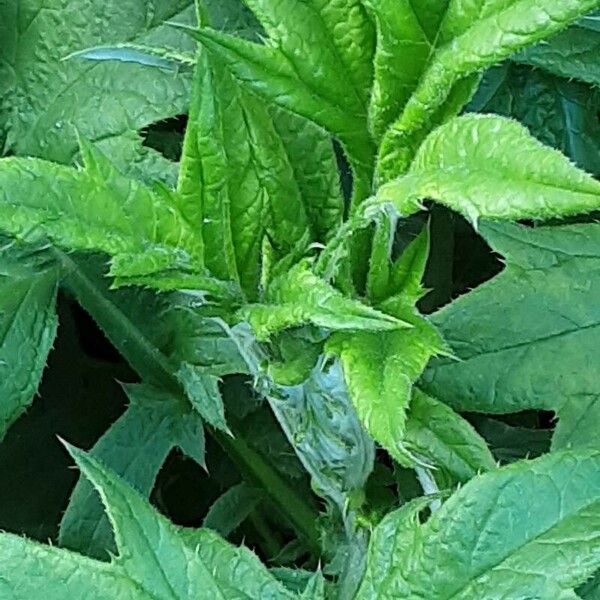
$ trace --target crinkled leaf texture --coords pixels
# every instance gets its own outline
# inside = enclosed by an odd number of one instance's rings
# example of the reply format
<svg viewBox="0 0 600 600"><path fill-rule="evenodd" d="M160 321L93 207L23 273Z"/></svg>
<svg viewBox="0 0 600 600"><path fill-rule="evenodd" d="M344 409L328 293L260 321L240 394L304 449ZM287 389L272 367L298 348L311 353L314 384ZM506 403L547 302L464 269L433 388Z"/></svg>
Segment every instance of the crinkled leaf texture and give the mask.
<svg viewBox="0 0 600 600"><path fill-rule="evenodd" d="M246 549L233 547L210 530L185 531L176 527L149 505L145 499L94 458L77 449L68 448L82 471L99 492L114 530L119 555L109 563L99 562L65 550L41 545L10 534L0 534L0 548L4 559L0 572L0 595L13 600L29 600L38 595L41 589L48 600L61 600L65 598L111 600L182 600L244 597L259 600L284 600L296 597L273 578L255 555Z"/></svg>
<svg viewBox="0 0 600 600"><path fill-rule="evenodd" d="M489 69L483 77L481 86L468 107L470 111L482 113L494 113L513 118L525 125L535 137L544 143L560 150L581 168L595 175L600 174L600 123L597 116L600 109L600 90L581 82L568 80L528 66L507 62L499 66Z"/></svg>
<svg viewBox="0 0 600 600"><path fill-rule="evenodd" d="M272 110L237 82L218 58L202 50L198 55L192 101L181 164L178 203L182 213L202 232L207 267L215 276L240 282L249 298L256 298L261 276L261 258L264 237L268 236L276 259L305 249L310 241L321 241L330 235L331 230L341 219L343 205L331 140L327 134L306 120L282 111Z"/></svg>
<svg viewBox="0 0 600 600"><path fill-rule="evenodd" d="M221 285L204 274L202 240L176 207L173 195L164 188L149 188L120 174L102 154L84 141L82 147L85 160L85 170L80 170L36 159L22 158L5 158L0 163L0 228L10 234L28 241L49 240L70 250L102 250L113 257L112 273L123 283L142 279L147 286L152 284L152 275L159 273L155 286L160 288L166 272L170 288L175 286L179 272L183 272L180 287L204 286Z"/></svg>
<svg viewBox="0 0 600 600"><path fill-rule="evenodd" d="M580 170L558 151L545 146L530 135L526 128L514 121L498 116L469 114L452 120L431 133L421 146L407 174L381 187L376 195L379 202L392 202L402 215L410 215L421 208L420 201L428 198L442 203L463 215L475 225L480 218L517 220L528 218L545 219L592 211L600 208L600 183L591 176Z"/></svg>
<svg viewBox="0 0 600 600"><path fill-rule="evenodd" d="M585 26L585 19L574 26L544 42L525 50L514 57L516 61L523 62L546 70L557 75L586 82L596 86L600 85L600 65L597 58L600 50L600 31Z"/></svg>
<svg viewBox="0 0 600 600"><path fill-rule="evenodd" d="M600 395L595 358L600 339L599 330L600 317L595 299L600 291L600 225L595 223L547 227L529 228L519 225L486 223L480 230L494 250L505 257L507 266L499 275L439 311L432 318L460 361L442 359L433 363L422 379L424 389L458 410L494 413L506 413L532 409L554 410L559 418L553 441L553 447L599 447L595 424L600 416Z"/></svg>
<svg viewBox="0 0 600 600"><path fill-rule="evenodd" d="M103 434L91 451L91 455L102 461L147 498L149 496L158 473L172 448L178 447L202 465L204 464L204 434L202 421L197 413L192 411L184 400L145 385L126 386L130 404L122 416ZM108 518L104 513L100 499L90 482L82 476L73 490L61 523L59 540L61 545L93 557L104 559L108 557L108 552L114 552L114 542Z"/></svg>
<svg viewBox="0 0 600 600"><path fill-rule="evenodd" d="M598 0L497 0L489 2L450 2L440 28L439 45L431 55L414 91L406 103L401 114L386 132L380 148L378 168L378 179L385 182L407 171L418 147L429 131L448 117L459 112L474 91L474 77L480 70L499 62L517 51L564 29L578 18L599 6ZM412 52L419 51L419 46L413 41ZM395 52L400 56L401 50L398 46Z"/></svg>
<svg viewBox="0 0 600 600"><path fill-rule="evenodd" d="M353 164L358 192L363 197L369 193L375 148L368 131L367 117L375 38L374 28L359 0L342 0L334 2L315 0L300 3L293 0L280 0L276 2L261 0L251 0L247 3L254 12L269 36L268 42L261 45L205 28L195 33L198 40L213 54L223 60L234 76L269 102L311 120L340 139L344 145Z"/></svg>
<svg viewBox="0 0 600 600"><path fill-rule="evenodd" d="M77 152L76 129L118 161L119 166L137 173L149 170L172 181L172 163L150 148L143 146L138 130L155 122L184 113L187 109L190 84L189 74L141 67L134 64L114 61L101 63L77 59L64 60L71 53L103 44L123 42L164 46L184 50L193 48L193 43L182 33L166 25L167 20L191 24L195 22L192 0L109 0L103 3L93 3L80 0L58 0L49 6L38 0L16 0L0 5L0 37L3 41L0 51L0 128L7 130L6 150L21 156L31 155L63 163L71 163Z"/></svg>
<svg viewBox="0 0 600 600"><path fill-rule="evenodd" d="M407 323L400 319L368 306L357 300L348 298L325 281L314 274L308 261L301 261L284 274L274 279L267 293L267 303L246 305L237 313L241 319L248 321L259 339L264 340L283 329L310 324L332 330L346 330L387 331L408 327Z"/></svg>
<svg viewBox="0 0 600 600"><path fill-rule="evenodd" d="M375 530L370 543L367 573L356 600L384 600L397 598L439 600L484 598L488 600L536 598L547 600L576 598L573 589L593 574L600 564L600 455L596 453L577 454L567 451L554 453L532 461L523 461L474 478L454 494L424 523L420 523L418 517L428 500L417 500L386 516Z"/></svg>

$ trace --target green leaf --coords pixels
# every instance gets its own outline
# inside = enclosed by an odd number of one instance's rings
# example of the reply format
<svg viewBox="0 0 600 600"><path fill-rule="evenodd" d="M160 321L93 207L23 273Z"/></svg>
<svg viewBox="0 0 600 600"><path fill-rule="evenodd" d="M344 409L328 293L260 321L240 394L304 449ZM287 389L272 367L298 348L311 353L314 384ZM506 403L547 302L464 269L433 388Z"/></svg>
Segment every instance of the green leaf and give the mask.
<svg viewBox="0 0 600 600"><path fill-rule="evenodd" d="M433 355L443 350L443 342L436 330L425 318L413 316L408 319L414 327L395 331L367 332L337 332L332 335L326 346L328 351L340 357L348 389L359 418L368 432L380 444L399 462L413 464L407 456L405 442L406 416L414 384Z"/></svg>
<svg viewBox="0 0 600 600"><path fill-rule="evenodd" d="M435 42L432 30L426 31L425 26L430 20L421 21L424 10L410 0L367 0L365 4L373 14L377 25L377 47L374 62L374 78L369 111L369 125L374 138L380 141L389 126L401 112L415 89L430 58ZM446 8L439 6L439 13L442 17Z"/></svg>
<svg viewBox="0 0 600 600"><path fill-rule="evenodd" d="M596 297L600 284L599 269L600 225L592 224L531 228L506 224L486 224L481 231L493 249L505 257L508 266L499 275L439 311L431 318L461 361L441 360L433 364L422 380L423 389L459 411L506 413L535 409L555 411L559 419L552 447L597 447L598 439L595 430L596 416L600 417L600 389L593 357L600 341Z"/></svg>
<svg viewBox="0 0 600 600"><path fill-rule="evenodd" d="M263 497L259 490L251 487L245 483L241 483L231 487L218 498L210 507L203 521L203 527L214 530L224 537L228 536L248 517L261 501Z"/></svg>
<svg viewBox="0 0 600 600"><path fill-rule="evenodd" d="M204 434L201 419L187 407L183 400L161 391L139 385L126 387L130 403L126 411L94 445L91 454L111 468L147 498L152 490L157 475L169 453L175 447L180 447L203 465L204 461ZM61 545L98 559L106 559L109 552L114 552L114 543L109 521L104 513L100 499L89 481L81 477L74 489L61 523L59 540Z"/></svg>
<svg viewBox="0 0 600 600"><path fill-rule="evenodd" d="M119 569L110 564L98 561L48 545L43 545L13 534L0 533L0 551L4 559L0 581L0 594L10 600L30 600L40 594L40 581L43 581L43 593L46 600L62 600L67 597L77 600L86 600L93 597L98 600L152 600L154 596L142 589Z"/></svg>
<svg viewBox="0 0 600 600"><path fill-rule="evenodd" d="M163 270L173 265L201 270L203 258L201 240L175 208L166 192L152 190L121 175L99 152L84 144L86 169L82 171L37 159L5 158L0 161L0 227L10 234L31 241L49 239L60 246L77 250L100 250L112 255L137 254L144 258L143 267L148 274L152 269Z"/></svg>
<svg viewBox="0 0 600 600"><path fill-rule="evenodd" d="M265 340L275 333L287 328L296 327L310 323L317 326L333 330L356 330L379 331L393 330L408 326L405 322L370 307L356 300L347 298L312 272L309 261L302 261L272 282L267 296L268 304L249 304L238 311L239 318L248 321L258 339Z"/></svg>
<svg viewBox="0 0 600 600"><path fill-rule="evenodd" d="M597 117L600 106L600 92L586 84L557 77L540 70L510 63L490 69L484 76L482 85L468 108L477 112L490 112L514 118L526 126L534 136L544 143L560 150L581 168L595 175L600 174L600 123Z"/></svg>
<svg viewBox="0 0 600 600"><path fill-rule="evenodd" d="M192 405L205 420L212 426L229 433L225 418L223 401L218 387L219 379L207 372L203 368L187 363L183 363L177 373L177 378L181 383Z"/></svg>
<svg viewBox="0 0 600 600"><path fill-rule="evenodd" d="M420 148L407 174L381 187L376 198L381 202L391 201L403 216L419 211L421 199L429 198L442 203L463 215L475 225L480 218L504 219L549 218L588 212L600 208L600 183L576 167L558 151L545 146L531 136L523 126L503 117L473 114L456 118L432 132Z"/></svg>
<svg viewBox="0 0 600 600"><path fill-rule="evenodd" d="M310 121L278 108L271 108L271 114L275 128L281 138L301 194L310 223L314 241L325 242L331 237L342 221L344 210L344 202L341 191L340 178L331 137L324 131Z"/></svg>
<svg viewBox="0 0 600 600"><path fill-rule="evenodd" d="M217 59L206 52L200 52L196 69L192 104L184 143L178 201L182 214L202 232L207 267L214 275L223 279L239 280L250 298L256 297L260 276L260 258L263 238L268 232L279 255L286 255L300 245L307 245L310 237L309 224L300 190L282 140L278 134L266 106L238 84Z"/></svg>
<svg viewBox="0 0 600 600"><path fill-rule="evenodd" d="M36 392L46 365L47 358L56 336L57 320L55 309L57 288L57 271L52 268L41 271L31 270L21 267L19 273L11 272L10 265L0 264L0 439L2 439L10 425L28 408ZM1 261L10 261L6 250L0 254ZM9 266L8 273L1 273L4 266Z"/></svg>
<svg viewBox="0 0 600 600"><path fill-rule="evenodd" d="M469 423L446 405L414 388L406 423L405 443L410 452L425 458L435 469L432 474L443 484L464 483L479 473L495 468L495 461L486 443Z"/></svg>
<svg viewBox="0 0 600 600"><path fill-rule="evenodd" d="M589 83L596 86L600 85L600 67L597 58L600 47L600 31L583 27L578 24L555 36L543 43L536 45L521 52L514 57L515 60L542 68L556 75Z"/></svg>
<svg viewBox="0 0 600 600"><path fill-rule="evenodd" d="M446 116L456 114L469 99L473 91L473 74L506 58L517 51L564 29L578 18L598 6L598 0L517 0L508 2L501 0L496 2L474 3L451 2L441 28L440 38L445 41L433 55L414 92L408 101L402 113L390 127L384 137L380 149L378 165L378 179L385 182L406 172L418 147L426 135L435 125L443 122Z"/></svg>
<svg viewBox="0 0 600 600"><path fill-rule="evenodd" d="M323 0L312 0L302 3L287 0L275 3L262 0L251 0L249 4L270 37L267 44L260 45L204 28L193 34L210 52L220 57L237 78L269 102L313 121L340 139L347 151L353 164L359 197L364 198L369 193L374 149L367 127L367 107L372 75L372 57L374 50L374 30L364 8L358 0L344 0L334 3Z"/></svg>
<svg viewBox="0 0 600 600"><path fill-rule="evenodd" d="M131 133L157 121L184 113L187 108L189 89L189 75L172 73L120 62L93 62L75 59L62 60L70 54L90 47L119 42L128 42L185 49L194 47L187 37L164 23L171 20L193 24L194 13L192 0L157 0L149 13L146 0L111 0L101 4L77 0L60 7L43 8L38 0L17 0L0 6L0 37L3 41L0 52L0 127L7 130L6 150L18 155L32 155L63 163L71 163L77 151L76 128L88 139L115 147L123 137L128 147L128 159L137 159L142 144L132 147L129 143ZM56 10L60 10L60 20L56 18Z"/></svg>
<svg viewBox="0 0 600 600"><path fill-rule="evenodd" d="M160 514L137 492L95 459L79 450L68 447L84 474L98 490L114 529L119 555L109 563L92 560L66 550L38 544L11 534L0 533L0 549L7 560L0 572L0 591L6 598L28 600L39 593L41 576L44 581L44 593L48 600L96 598L100 600L180 600L242 597L252 599L284 600L295 598L294 594L285 590L249 550L232 546L209 530L186 531L176 527Z"/></svg>
<svg viewBox="0 0 600 600"><path fill-rule="evenodd" d="M517 463L474 478L457 492L422 525L418 520L419 504L408 505L387 516L374 531L369 549L368 570L357 600L371 600L389 598L465 599L478 598L575 598L573 588L587 579L600 564L600 541L594 533L600 524L600 455L563 452L549 455L534 461ZM544 498L544 509L532 513L531 508L540 498Z"/></svg>

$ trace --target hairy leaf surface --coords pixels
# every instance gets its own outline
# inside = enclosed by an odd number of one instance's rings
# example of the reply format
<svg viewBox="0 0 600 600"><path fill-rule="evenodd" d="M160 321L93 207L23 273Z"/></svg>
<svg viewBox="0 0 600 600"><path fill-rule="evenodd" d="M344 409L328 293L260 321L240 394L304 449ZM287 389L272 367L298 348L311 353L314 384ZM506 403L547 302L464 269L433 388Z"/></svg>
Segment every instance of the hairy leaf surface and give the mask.
<svg viewBox="0 0 600 600"><path fill-rule="evenodd" d="M103 435L91 450L91 454L115 471L126 481L146 497L150 495L157 475L170 451L178 446L200 463L204 465L204 431L199 415L190 411L184 400L145 386L128 386L126 390L131 403L126 411ZM109 552L114 552L114 542L110 524L103 510L100 499L89 481L81 477L74 489L61 523L59 540L61 545L91 557L106 559Z"/></svg>
<svg viewBox="0 0 600 600"><path fill-rule="evenodd" d="M475 90L473 85L477 80L473 78L479 71L502 60L517 51L565 28L579 17L599 6L597 0L567 0L558 2L554 0L517 0L513 2L500 1L494 2L451 2L441 26L440 38L445 42L432 57L417 86L400 115L387 131L380 147L378 169L379 179L384 182L407 171L414 155L423 139L433 127L459 111Z"/></svg>
<svg viewBox="0 0 600 600"><path fill-rule="evenodd" d="M10 534L0 534L0 543L5 557L10 557L9 567L1 571L0 588L16 600L29 598L38 591L40 568L44 574L45 593L49 599L69 597L82 598L94 597L139 600L161 599L168 600L187 600L191 597L203 599L239 597L277 599L294 598L269 573L249 550L232 546L212 532L205 530L184 533L156 511L142 496L95 459L71 447L71 453L86 476L99 492L114 530L119 556L108 563L87 559L68 551L39 545Z"/></svg>
<svg viewBox="0 0 600 600"><path fill-rule="evenodd" d="M600 208L600 183L586 173L578 169L561 153L540 143L521 124L502 117L486 115L467 115L452 120L431 133L420 148L407 174L381 187L377 196L378 200L393 202L402 215L409 215L419 210L421 200L429 198L442 203L463 215L475 225L480 218L504 219L549 218L588 212Z"/></svg>
<svg viewBox="0 0 600 600"><path fill-rule="evenodd" d="M43 373L48 355L53 344L58 324L55 309L57 286L57 272L53 268L38 272L23 267L20 274L12 272L2 273L0 264L0 440L10 426L29 406L36 392Z"/></svg>
<svg viewBox="0 0 600 600"><path fill-rule="evenodd" d="M427 598L432 600L485 598L490 600L504 598L575 598L573 588L588 578L596 569L600 560L600 541L597 535L588 533L598 529L600 494L600 455L564 452L549 455L534 461L517 463L475 478L455 493L422 525L416 517L423 504L418 501L388 515L377 527L371 540L367 575L357 597L362 600L399 598ZM531 507L544 497L544 510L532 514Z"/></svg>
<svg viewBox="0 0 600 600"><path fill-rule="evenodd" d="M552 442L554 447L597 447L597 436L593 433L600 405L600 395L594 357L598 342L598 318L595 299L600 280L600 261L598 254L600 227L594 223L530 229L519 225L487 224L481 230L493 249L505 257L508 266L499 275L436 313L432 319L461 361L441 360L432 365L423 380L424 389L458 410L497 413L517 412L528 409L554 410L560 419Z"/></svg>
<svg viewBox="0 0 600 600"><path fill-rule="evenodd" d="M291 268L289 272L273 281L267 296L270 304L250 304L238 311L240 318L248 321L259 339L266 339L281 330L310 323L317 326L333 330L356 330L379 331L392 330L408 326L404 321L370 307L356 300L348 298L313 273L308 262L303 261Z"/></svg>

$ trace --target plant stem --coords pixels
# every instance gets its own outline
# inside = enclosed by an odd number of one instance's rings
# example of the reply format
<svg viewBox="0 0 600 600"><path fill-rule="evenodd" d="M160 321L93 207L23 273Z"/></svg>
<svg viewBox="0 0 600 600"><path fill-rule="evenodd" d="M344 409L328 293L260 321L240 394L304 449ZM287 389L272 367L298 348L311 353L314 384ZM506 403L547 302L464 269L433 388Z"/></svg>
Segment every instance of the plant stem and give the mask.
<svg viewBox="0 0 600 600"><path fill-rule="evenodd" d="M141 378L165 389L186 401L184 392L172 369L168 359L144 334L137 326L110 298L109 292L98 285L94 280L76 261L60 250L53 251L62 269L64 286L73 293L83 308L92 316L111 342ZM280 475L265 457L249 446L237 432L235 438L207 427L207 431L226 451L245 478L262 487L271 499L316 556L320 554L319 536L316 526L318 511L295 491Z"/></svg>

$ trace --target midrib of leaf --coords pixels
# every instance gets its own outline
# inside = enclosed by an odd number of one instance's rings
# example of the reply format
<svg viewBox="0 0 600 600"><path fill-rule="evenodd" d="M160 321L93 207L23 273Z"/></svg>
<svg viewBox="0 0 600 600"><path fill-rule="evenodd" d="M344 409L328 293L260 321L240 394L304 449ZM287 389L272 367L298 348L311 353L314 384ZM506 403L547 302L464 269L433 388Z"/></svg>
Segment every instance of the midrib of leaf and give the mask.
<svg viewBox="0 0 600 600"><path fill-rule="evenodd" d="M455 598L464 591L472 584L477 582L477 580L488 572L501 567L504 562L511 558L511 554L515 554L531 543L536 541L544 536L561 524L562 519L536 534L535 536L524 541L515 547L509 549L506 554L495 562L482 569L471 579L467 582L461 585L461 587L450 595L439 599L442 600L451 600ZM586 511L596 505L600 507L600 500L593 500L578 508L577 511L567 516L567 519L571 518L579 513ZM506 482L505 486L512 482ZM500 491L504 489L502 487ZM482 526L480 529L483 530Z"/></svg>
<svg viewBox="0 0 600 600"><path fill-rule="evenodd" d="M461 359L461 362L465 363L471 360L475 360L480 357L492 355L507 351L529 346L534 344L543 343L547 341L565 336L567 336L598 327L600 326L600 322L595 322L587 325L575 327L571 329L565 329L562 331L512 344L499 348L495 348L491 350L486 350ZM455 364L449 362L447 364Z"/></svg>
<svg viewBox="0 0 600 600"><path fill-rule="evenodd" d="M183 389L174 374L168 360L119 309L104 297L70 257L58 249L52 249L64 270L66 285L71 289L87 312L97 321L101 328L142 378L154 381L179 397L185 397ZM239 467L240 471L259 483L266 491L274 502L308 543L314 553L318 555L320 551L319 536L316 526L317 513L275 470L264 457L253 450L239 436L234 439L207 426L208 431L227 452ZM126 332L125 344L119 344L114 336L117 330Z"/></svg>
<svg viewBox="0 0 600 600"><path fill-rule="evenodd" d="M347 64L342 55L341 55L337 46L333 41L331 37L327 37L328 45L337 59L344 67L348 74L352 82L352 86L355 97L363 110L363 114L367 114L368 107L365 100L361 96L360 90L358 90L356 83L352 76L353 68L352 66ZM327 23L325 21L322 15L311 2L307 2L306 4L312 12L316 15L326 31L328 31Z"/></svg>
<svg viewBox="0 0 600 600"><path fill-rule="evenodd" d="M296 69L294 63L278 42L275 47L286 60L296 75L299 81L309 89L312 94L341 111L347 113L347 108L340 105L338 98L334 101L325 98L307 81L302 78ZM337 59L346 69L349 74L353 71L344 61L335 43L327 35L327 40L329 48ZM327 25L319 11L315 7L310 1L302 4L315 14L324 27L325 31L329 31ZM363 115L365 115L367 110L366 104L361 100L360 95L357 90L355 81L351 78L353 91L355 97L363 109ZM268 15L264 11L260 11L260 20L268 21L273 29L276 29L276 24L272 22ZM251 9L256 13L255 7ZM351 115L355 117L361 115Z"/></svg>

